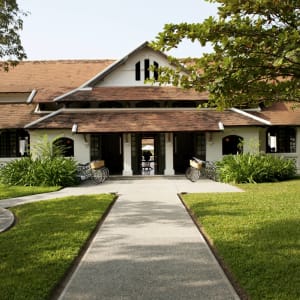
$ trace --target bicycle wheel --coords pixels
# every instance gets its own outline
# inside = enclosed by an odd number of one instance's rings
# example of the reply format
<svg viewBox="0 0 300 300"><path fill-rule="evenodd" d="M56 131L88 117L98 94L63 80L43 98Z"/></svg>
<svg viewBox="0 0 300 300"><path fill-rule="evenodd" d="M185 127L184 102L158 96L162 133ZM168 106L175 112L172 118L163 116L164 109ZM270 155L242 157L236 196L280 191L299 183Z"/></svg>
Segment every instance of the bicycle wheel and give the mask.
<svg viewBox="0 0 300 300"><path fill-rule="evenodd" d="M200 170L197 169L192 167L188 167L185 174L187 179L188 179L193 182L197 181L200 177L201 175Z"/></svg>
<svg viewBox="0 0 300 300"><path fill-rule="evenodd" d="M90 178L89 168L89 164L78 164L77 169L77 177L82 181L86 180Z"/></svg>
<svg viewBox="0 0 300 300"><path fill-rule="evenodd" d="M190 166L191 167L188 167L185 173L186 178L193 182L197 181L200 177L200 170L197 169Z"/></svg>
<svg viewBox="0 0 300 300"><path fill-rule="evenodd" d="M190 177L190 180L193 182L195 182L200 178L201 174L199 169L193 168L192 169Z"/></svg>
<svg viewBox="0 0 300 300"><path fill-rule="evenodd" d="M188 167L186 170L185 174L186 178L190 180L191 178L192 167Z"/></svg>
<svg viewBox="0 0 300 300"><path fill-rule="evenodd" d="M103 167L105 168L102 168L103 175L104 177L104 181L109 178L109 169L107 167Z"/></svg>
<svg viewBox="0 0 300 300"><path fill-rule="evenodd" d="M92 169L92 179L93 179L95 183L99 184L103 182L104 180L103 171L102 173L101 169Z"/></svg>

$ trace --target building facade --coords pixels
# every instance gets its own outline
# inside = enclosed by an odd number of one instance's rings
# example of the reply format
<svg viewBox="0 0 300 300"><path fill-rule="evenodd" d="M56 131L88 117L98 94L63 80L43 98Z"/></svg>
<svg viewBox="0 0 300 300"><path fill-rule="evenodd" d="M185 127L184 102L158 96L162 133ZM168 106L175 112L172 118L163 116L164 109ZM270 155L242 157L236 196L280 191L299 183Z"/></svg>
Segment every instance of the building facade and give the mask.
<svg viewBox="0 0 300 300"><path fill-rule="evenodd" d="M199 105L208 101L208 94L164 85L153 84L147 79L157 79L158 74L150 67L169 66L167 58L163 53L153 50L146 42L120 60L50 61L23 62L8 72L0 72L0 105L1 109L0 124L0 162L5 162L9 160L27 155L45 134L57 143L68 146L65 155L73 157L81 163L99 159L104 160L111 173L126 176L143 174L145 159L145 150L150 151L151 174L164 175L183 174L188 165L190 158L194 156L204 160L215 161L222 159L223 155L232 154L239 152L263 152L281 155L294 159L300 173L300 109L293 109L291 103L278 103L269 108L245 109L232 108L221 112L213 109L199 108Z"/></svg>

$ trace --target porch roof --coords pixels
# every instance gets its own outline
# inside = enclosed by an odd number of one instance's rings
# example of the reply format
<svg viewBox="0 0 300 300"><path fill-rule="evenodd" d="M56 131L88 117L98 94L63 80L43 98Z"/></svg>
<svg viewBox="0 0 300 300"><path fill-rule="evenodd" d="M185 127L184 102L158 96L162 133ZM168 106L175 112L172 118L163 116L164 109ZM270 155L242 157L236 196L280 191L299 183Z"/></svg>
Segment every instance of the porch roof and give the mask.
<svg viewBox="0 0 300 300"><path fill-rule="evenodd" d="M34 104L25 104L21 103L23 104L0 104L0 129L24 128L23 127L30 122L31 122L40 118L40 115L34 115L33 113L35 106Z"/></svg>
<svg viewBox="0 0 300 300"><path fill-rule="evenodd" d="M295 106L298 103L288 102L278 102L280 103L275 103L271 106L267 108L266 108L260 112L254 112L251 114L258 116L267 120L271 121L272 125L291 126L291 125L298 126L300 125L300 107Z"/></svg>
<svg viewBox="0 0 300 300"><path fill-rule="evenodd" d="M85 101L119 101L123 100L128 101L155 100L199 100L208 100L209 92L198 92L192 89L185 89L173 87L151 86L133 86L131 87L97 87L90 90L77 90L61 99L56 101L70 102Z"/></svg>
<svg viewBox="0 0 300 300"><path fill-rule="evenodd" d="M77 133L99 133L134 132L153 132L194 131L221 131L220 121L225 126L257 126L262 125L260 122L231 111L226 111L220 112L212 110L182 109L155 109L140 110L138 109L124 109L120 110L108 109L87 109L83 110L73 109L62 109L28 125L25 128L36 129L71 129L73 124L77 124Z"/></svg>

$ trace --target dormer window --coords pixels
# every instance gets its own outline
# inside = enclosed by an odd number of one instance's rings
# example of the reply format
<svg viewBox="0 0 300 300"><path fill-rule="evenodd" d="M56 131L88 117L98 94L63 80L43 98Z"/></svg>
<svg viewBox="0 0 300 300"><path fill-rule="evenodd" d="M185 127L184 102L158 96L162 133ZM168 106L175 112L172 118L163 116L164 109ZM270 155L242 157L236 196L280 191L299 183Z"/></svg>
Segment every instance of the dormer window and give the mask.
<svg viewBox="0 0 300 300"><path fill-rule="evenodd" d="M150 59L145 59L144 62L144 71L143 69L144 75L144 80L147 80L151 78L150 65ZM136 81L140 81L141 79L141 74L142 70L141 67L141 63L139 60L135 65L135 79ZM153 61L154 70L153 73L153 78L156 80L158 80L158 72L159 64L155 61Z"/></svg>

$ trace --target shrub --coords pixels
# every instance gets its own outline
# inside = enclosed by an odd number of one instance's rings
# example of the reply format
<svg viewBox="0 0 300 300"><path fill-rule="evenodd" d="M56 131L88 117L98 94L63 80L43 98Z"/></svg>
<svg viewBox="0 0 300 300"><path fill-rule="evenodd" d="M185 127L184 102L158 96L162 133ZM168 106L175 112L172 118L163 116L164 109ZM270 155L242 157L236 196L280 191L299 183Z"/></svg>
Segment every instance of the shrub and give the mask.
<svg viewBox="0 0 300 300"><path fill-rule="evenodd" d="M78 180L76 175L77 173L77 162L72 158L66 158L61 155L61 150L51 144L44 136L42 143L37 146L39 150L44 149L38 153L40 154L35 160L31 157L26 157L9 162L4 167L0 169L0 182L4 184L12 185L35 186L71 186L77 184Z"/></svg>
<svg viewBox="0 0 300 300"><path fill-rule="evenodd" d="M38 159L34 160L30 157L26 157L18 160L14 160L10 162L0 170L0 179L1 183L11 185L36 186L71 186L77 184L76 169L77 163L72 159L61 157L55 157L51 159Z"/></svg>
<svg viewBox="0 0 300 300"><path fill-rule="evenodd" d="M222 161L217 163L217 170L220 181L224 182L243 183L252 183L269 182L280 181L292 178L296 175L296 168L295 163L293 160L266 154L258 154L244 153L246 154L229 155L225 156Z"/></svg>

